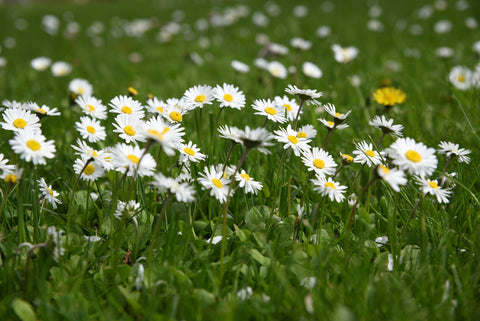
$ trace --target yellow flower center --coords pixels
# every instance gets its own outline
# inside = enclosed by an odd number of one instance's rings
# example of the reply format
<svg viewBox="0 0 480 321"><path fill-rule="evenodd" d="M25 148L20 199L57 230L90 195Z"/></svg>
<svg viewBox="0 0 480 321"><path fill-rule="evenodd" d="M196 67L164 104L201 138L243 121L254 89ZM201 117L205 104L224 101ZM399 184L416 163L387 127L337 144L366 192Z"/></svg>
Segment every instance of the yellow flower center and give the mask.
<svg viewBox="0 0 480 321"><path fill-rule="evenodd" d="M328 121L327 122L329 126L329 127L333 127L334 126L334 122Z"/></svg>
<svg viewBox="0 0 480 321"><path fill-rule="evenodd" d="M77 87L77 93L81 95L83 95L85 93L85 89L83 87L79 87L78 89Z"/></svg>
<svg viewBox="0 0 480 321"><path fill-rule="evenodd" d="M41 149L41 144L35 140L28 140L26 143L27 147L34 151L37 151Z"/></svg>
<svg viewBox="0 0 480 321"><path fill-rule="evenodd" d="M323 160L319 159L314 159L313 163L316 168L323 169L325 165L325 162Z"/></svg>
<svg viewBox="0 0 480 321"><path fill-rule="evenodd" d="M93 149L92 156L94 157L98 157L98 153L94 150Z"/></svg>
<svg viewBox="0 0 480 321"><path fill-rule="evenodd" d="M163 135L171 129L169 127L165 127L165 128L161 133L156 130L152 129L148 129L147 131L150 135L154 136L160 140L163 140Z"/></svg>
<svg viewBox="0 0 480 321"><path fill-rule="evenodd" d="M182 121L182 116L179 112L173 111L169 113L169 115L172 120L178 122Z"/></svg>
<svg viewBox="0 0 480 321"><path fill-rule="evenodd" d="M434 181L428 181L429 186L434 189L439 189L439 188L438 184Z"/></svg>
<svg viewBox="0 0 480 321"><path fill-rule="evenodd" d="M184 148L184 152L189 155L192 156L196 155L195 154L195 151L193 149L189 148Z"/></svg>
<svg viewBox="0 0 480 321"><path fill-rule="evenodd" d="M457 81L462 82L460 83L464 83L466 79L465 77L466 76L462 74L457 77Z"/></svg>
<svg viewBox="0 0 480 321"><path fill-rule="evenodd" d="M47 188L47 190L50 196L53 196L53 190L49 188Z"/></svg>
<svg viewBox="0 0 480 321"><path fill-rule="evenodd" d="M87 126L86 129L90 134L95 134L96 130L95 128L91 126Z"/></svg>
<svg viewBox="0 0 480 321"><path fill-rule="evenodd" d="M14 184L16 183L18 179L16 175L14 174L8 174L4 179L5 182L10 184Z"/></svg>
<svg viewBox="0 0 480 321"><path fill-rule="evenodd" d="M233 101L233 97L232 95L227 93L228 94L225 94L223 98L227 101L229 102Z"/></svg>
<svg viewBox="0 0 480 321"><path fill-rule="evenodd" d="M421 155L417 152L412 150L408 150L405 154L406 158L411 161L415 163L420 162L422 159Z"/></svg>
<svg viewBox="0 0 480 321"><path fill-rule="evenodd" d="M292 109L291 105L287 104L284 104L283 107L286 108L287 111L291 111Z"/></svg>
<svg viewBox="0 0 480 321"><path fill-rule="evenodd" d="M289 134L288 139L292 144L297 144L299 141L297 137L292 135L290 135Z"/></svg>
<svg viewBox="0 0 480 321"><path fill-rule="evenodd" d="M164 111L163 107L159 107L161 106L157 107L156 106L156 110L160 112L161 113L165 112Z"/></svg>
<svg viewBox="0 0 480 321"><path fill-rule="evenodd" d="M215 178L214 178L211 180L214 185L218 188L222 188L223 186L223 185L219 179Z"/></svg>
<svg viewBox="0 0 480 321"><path fill-rule="evenodd" d="M351 164L353 161L354 160L353 157L347 154L342 154L342 158L347 164Z"/></svg>
<svg viewBox="0 0 480 321"><path fill-rule="evenodd" d="M385 166L381 164L378 165L381 170L382 170L384 174L388 174L390 171L390 169L389 169Z"/></svg>
<svg viewBox="0 0 480 321"><path fill-rule="evenodd" d="M27 122L24 120L20 118L16 119L13 122L14 127L22 129L26 127L27 126Z"/></svg>
<svg viewBox="0 0 480 321"><path fill-rule="evenodd" d="M135 88L131 87L128 87L128 92L132 95L137 95L138 93L138 92Z"/></svg>
<svg viewBox="0 0 480 321"><path fill-rule="evenodd" d="M336 112L335 115L335 117L339 117L342 115L340 113Z"/></svg>
<svg viewBox="0 0 480 321"><path fill-rule="evenodd" d="M133 111L132 108L131 108L127 106L123 106L121 110L123 113L128 114L132 114Z"/></svg>
<svg viewBox="0 0 480 321"><path fill-rule="evenodd" d="M324 184L326 187L336 189L335 184L334 186L333 182L325 182L325 184Z"/></svg>
<svg viewBox="0 0 480 321"><path fill-rule="evenodd" d="M95 107L92 105L88 104L85 106L89 113L90 112L95 111Z"/></svg>
<svg viewBox="0 0 480 321"><path fill-rule="evenodd" d="M269 114L272 115L276 115L277 111L274 108L270 107L266 107L264 111Z"/></svg>
<svg viewBox="0 0 480 321"><path fill-rule="evenodd" d="M308 135L304 132L299 132L297 135L298 138L306 138L307 136Z"/></svg>
<svg viewBox="0 0 480 321"><path fill-rule="evenodd" d="M91 164L90 164L86 166L83 172L84 174L88 175L92 175L95 171L95 167Z"/></svg>
<svg viewBox="0 0 480 321"><path fill-rule="evenodd" d="M376 155L374 151L370 150L366 150L365 153L367 156L371 157L375 157Z"/></svg>
<svg viewBox="0 0 480 321"><path fill-rule="evenodd" d="M44 114L48 113L44 110L40 108L36 108L36 112L43 114Z"/></svg>
<svg viewBox="0 0 480 321"><path fill-rule="evenodd" d="M134 136L136 133L136 132L133 126L129 125L128 125L124 127L124 133L125 133L130 136Z"/></svg>
<svg viewBox="0 0 480 321"><path fill-rule="evenodd" d="M132 154L128 154L130 155L127 155L127 159L128 159L132 162L136 164L138 164L140 160L138 157Z"/></svg>
<svg viewBox="0 0 480 321"><path fill-rule="evenodd" d="M242 174L239 175L244 179L248 181L251 180L250 176L246 173Z"/></svg>
<svg viewBox="0 0 480 321"><path fill-rule="evenodd" d="M199 95L195 97L195 101L197 102L201 102L200 103L205 101L206 99L207 98L203 95Z"/></svg>

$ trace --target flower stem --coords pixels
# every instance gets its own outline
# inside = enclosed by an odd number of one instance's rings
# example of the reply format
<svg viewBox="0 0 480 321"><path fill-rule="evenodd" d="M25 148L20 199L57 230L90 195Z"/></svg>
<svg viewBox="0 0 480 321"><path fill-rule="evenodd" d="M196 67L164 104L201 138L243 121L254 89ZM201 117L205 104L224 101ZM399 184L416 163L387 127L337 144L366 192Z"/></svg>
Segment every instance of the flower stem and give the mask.
<svg viewBox="0 0 480 321"><path fill-rule="evenodd" d="M295 128L293 128L296 132L297 127L297 123L299 118L300 112L301 114L301 109L305 101L305 99L301 99L298 111L297 112L296 117L294 121L294 125L293 127Z"/></svg>

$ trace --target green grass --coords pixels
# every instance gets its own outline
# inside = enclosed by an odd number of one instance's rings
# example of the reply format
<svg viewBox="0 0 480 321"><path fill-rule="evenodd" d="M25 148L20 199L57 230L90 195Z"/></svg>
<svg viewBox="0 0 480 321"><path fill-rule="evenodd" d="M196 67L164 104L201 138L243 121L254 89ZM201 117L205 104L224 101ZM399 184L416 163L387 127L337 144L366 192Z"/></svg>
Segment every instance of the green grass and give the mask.
<svg viewBox="0 0 480 321"><path fill-rule="evenodd" d="M479 89L457 90L447 81L450 68L459 64L474 69L479 60L471 45L480 39L480 29L467 29L465 19L480 11L480 4L472 0L467 11L455 10L455 2L423 21L415 14L422 5L415 1L381 3L383 32L367 31L368 9L367 1L335 1L333 12L323 12L322 5L306 3L310 11L304 19L291 14L295 2L279 0L280 16L269 16L270 24L262 28L251 23L252 12L265 10L265 1L242 1L251 13L228 26L196 31L194 21L238 5L238 1L141 1L92 2L84 5L60 4L0 5L0 54L8 63L0 69L0 100L32 101L60 109L62 116L42 118L42 133L56 144L56 157L39 166L23 161L10 147L11 132L0 128L0 153L25 171L18 185L0 181L2 206L0 216L0 319L5 320L275 320L476 320L480 318L479 221ZM261 127L265 118L254 115L251 106L254 100L283 96L294 78L278 79L252 65L262 47L254 41L260 32L291 50L287 55L274 58L287 66L296 64L296 51L288 45L292 37L302 37L312 42L312 48L301 55L300 60L316 63L323 71L322 79L310 79L299 72L298 86L323 91L322 103L333 103L340 112L352 111L346 121L348 128L334 132L327 150L340 165L339 152L351 154L358 141L377 142L381 132L367 124L374 115L384 114L404 126L403 134L436 149L440 141L450 141L472 151L470 165L452 160L446 172L458 172L449 204L440 204L430 195L423 197L412 176L399 194L379 180L361 197L351 231L346 228L351 210L346 201L337 204L315 192L302 160L276 142L268 155L252 150L241 167L264 186L255 197L239 189L229 201L225 243L210 244L205 240L222 234L225 208L212 195L200 200L205 192L197 181L192 183L197 193L194 203L166 202L169 196L148 186L152 178L122 179L120 173L112 171L95 183L80 182L75 189L74 151L71 147L79 136L74 124L83 115L78 107L69 105L68 83L75 78L87 79L105 105L115 96L127 94L128 85L139 90L138 100L145 104L149 93L161 99L182 96L192 85L229 83L239 87L247 97L244 110L225 109L219 118L219 125ZM192 140L209 158L191 168L195 179L207 165L223 164L231 143L215 134L214 121L219 111L218 102L203 109L199 126L199 109L184 116L185 140ZM354 163L342 169L335 180L348 187L346 196L359 193L372 176L372 169ZM372 93L388 80L407 94L407 100L389 112L372 100ZM73 64L71 75L55 78L49 70L40 73L30 68L30 60L41 55ZM176 34L167 44L156 41L160 28L170 21L175 10L182 10L192 35ZM138 18L151 18L155 26L140 38L111 35L117 24ZM311 124L319 131L310 145L320 147L327 132L314 107L306 105L298 125ZM131 219L115 220L116 200L139 202L138 233ZM37 181L41 176L59 192L61 203L56 210L40 201ZM348 64L336 63L330 46L334 43L359 48L359 56ZM179 156L169 157L156 144L148 151L158 162L156 171L167 175ZM52 226L69 234L62 237L65 253L55 261L46 228ZM59 34L51 36L42 30L41 18L47 12L61 18ZM121 141L113 131L114 114L102 122L108 133L106 141L91 145L97 148L110 147ZM102 46L95 46L86 31L96 21L103 21ZM80 32L71 39L63 36L67 16L80 24ZM434 22L446 19L452 22L453 31L440 35L433 32ZM250 64L250 73L236 74L229 64L234 59ZM446 61L435 56L435 48L448 45L456 54ZM333 34L326 38L317 38L316 31L320 25L330 25ZM438 166L432 178L440 177L447 158L437 152ZM235 166L244 151L237 145L229 163ZM204 60L203 66L194 64L188 56L197 52ZM424 29L421 35L412 35L408 29L415 23ZM20 18L28 22L27 30L15 29L15 21ZM379 248L374 239L388 235L389 243ZM362 80L358 88L353 87L348 80L354 74ZM128 61L130 53L142 54L139 64ZM49 246L33 249L18 246L23 242ZM304 218L298 219L297 204L305 203ZM396 139L386 136L380 149L388 147ZM100 242L88 242L83 235L101 236ZM312 289L301 284L313 276L316 282ZM8 36L17 40L13 49L4 44ZM211 44L204 49L197 41L204 36ZM272 132L280 126L269 121L265 128ZM420 57L406 56L405 51L419 50ZM251 295L242 301L241 292L251 287ZM144 269L144 279L137 282L140 267ZM389 253L395 265L388 271ZM402 31L395 27L404 22L407 27ZM154 237L154 228L159 221L159 233ZM318 217L313 223L313 215L319 205Z"/></svg>

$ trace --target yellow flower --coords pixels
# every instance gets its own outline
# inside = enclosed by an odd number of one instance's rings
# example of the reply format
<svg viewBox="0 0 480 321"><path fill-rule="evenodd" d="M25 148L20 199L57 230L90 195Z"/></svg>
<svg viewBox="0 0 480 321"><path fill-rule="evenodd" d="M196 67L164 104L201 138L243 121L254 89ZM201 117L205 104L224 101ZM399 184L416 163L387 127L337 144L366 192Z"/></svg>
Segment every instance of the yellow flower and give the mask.
<svg viewBox="0 0 480 321"><path fill-rule="evenodd" d="M373 95L374 100L378 103L388 107L394 106L395 104L399 104L403 103L406 99L406 95L402 90L392 87L386 87L378 89L377 89Z"/></svg>

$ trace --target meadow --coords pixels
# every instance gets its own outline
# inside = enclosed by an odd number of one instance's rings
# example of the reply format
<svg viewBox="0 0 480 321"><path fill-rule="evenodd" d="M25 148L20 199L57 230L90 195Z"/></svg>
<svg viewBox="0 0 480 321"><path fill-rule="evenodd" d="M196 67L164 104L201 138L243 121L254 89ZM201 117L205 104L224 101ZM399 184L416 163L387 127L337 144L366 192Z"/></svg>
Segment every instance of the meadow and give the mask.
<svg viewBox="0 0 480 321"><path fill-rule="evenodd" d="M480 126L480 1L397 1L309 1L119 0L115 1L41 2L0 5L0 320L476 320L480 319L480 191L478 153Z"/></svg>

